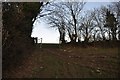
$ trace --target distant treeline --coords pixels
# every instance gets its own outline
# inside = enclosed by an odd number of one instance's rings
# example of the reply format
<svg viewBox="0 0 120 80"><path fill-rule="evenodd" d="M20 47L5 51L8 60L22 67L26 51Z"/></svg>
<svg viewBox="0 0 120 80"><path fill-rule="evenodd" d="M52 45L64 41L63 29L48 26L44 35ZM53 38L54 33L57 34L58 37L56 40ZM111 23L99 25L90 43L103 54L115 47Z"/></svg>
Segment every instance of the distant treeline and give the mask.
<svg viewBox="0 0 120 80"><path fill-rule="evenodd" d="M83 40L86 42L99 41L104 41L108 40L115 41L120 40L120 2L114 2L107 6L101 6L100 8L96 8L92 10L85 11L84 9L84 5L86 5L86 2L62 2L58 3L51 3L45 7L43 11L50 14L44 16L45 20L47 20L48 24L50 24L51 27L56 28L58 29L60 36L60 42L61 40L63 44L64 43L66 42L65 38L66 36L71 40L69 41L73 43L80 42Z"/></svg>

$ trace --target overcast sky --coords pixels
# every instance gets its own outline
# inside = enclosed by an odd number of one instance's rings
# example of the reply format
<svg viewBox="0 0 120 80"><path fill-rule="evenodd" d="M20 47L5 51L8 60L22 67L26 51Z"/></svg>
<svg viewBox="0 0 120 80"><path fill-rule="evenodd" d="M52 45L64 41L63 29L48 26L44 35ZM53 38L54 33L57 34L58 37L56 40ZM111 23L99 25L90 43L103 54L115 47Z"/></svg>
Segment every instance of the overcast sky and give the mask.
<svg viewBox="0 0 120 80"><path fill-rule="evenodd" d="M59 43L59 34L57 30L49 27L50 26L46 24L45 21L44 21L40 20L42 21L36 21L33 27L33 31L31 36L34 37L38 37L38 39L42 38L43 39L42 42L45 43ZM98 8L103 5L107 5L111 3L108 2L87 2L85 6L84 7L85 10L90 10L91 9ZM40 40L37 41L40 42Z"/></svg>

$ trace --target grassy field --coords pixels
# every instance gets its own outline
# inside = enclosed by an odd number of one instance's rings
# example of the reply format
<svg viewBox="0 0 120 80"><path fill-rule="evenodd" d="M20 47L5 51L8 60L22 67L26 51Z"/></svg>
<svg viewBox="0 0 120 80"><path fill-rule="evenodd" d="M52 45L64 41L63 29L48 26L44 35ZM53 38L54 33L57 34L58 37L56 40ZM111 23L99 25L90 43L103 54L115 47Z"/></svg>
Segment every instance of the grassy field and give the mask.
<svg viewBox="0 0 120 80"><path fill-rule="evenodd" d="M3 76L6 78L44 78L117 78L119 73L118 60L118 48L102 48L88 47L84 48L80 47L63 47L53 48L49 46L50 47L45 47L41 48L37 47L34 52L26 57L23 61L21 65L8 71L4 72Z"/></svg>

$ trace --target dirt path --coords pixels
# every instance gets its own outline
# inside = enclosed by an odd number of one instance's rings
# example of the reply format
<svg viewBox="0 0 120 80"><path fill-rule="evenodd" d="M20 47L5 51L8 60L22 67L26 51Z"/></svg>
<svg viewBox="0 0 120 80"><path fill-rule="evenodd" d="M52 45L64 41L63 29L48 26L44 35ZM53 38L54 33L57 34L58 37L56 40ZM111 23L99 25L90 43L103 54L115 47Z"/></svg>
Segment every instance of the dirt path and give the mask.
<svg viewBox="0 0 120 80"><path fill-rule="evenodd" d="M117 67L118 69L117 60L117 53L116 49L113 49L113 52L108 53L104 53L107 51L108 52L112 49L108 50L110 49L103 51L94 49L90 49L93 51L89 51L89 49L82 49L76 48L75 49L71 48L60 49L58 48L46 48L41 49L39 48L35 50L31 55L27 56L21 66L20 66L16 68L10 69L10 70L6 72L4 77L11 78L11 77L14 78L65 78L63 77L70 78L76 78L83 77L81 78L88 77L117 77L118 72ZM100 51L102 52L97 52Z"/></svg>

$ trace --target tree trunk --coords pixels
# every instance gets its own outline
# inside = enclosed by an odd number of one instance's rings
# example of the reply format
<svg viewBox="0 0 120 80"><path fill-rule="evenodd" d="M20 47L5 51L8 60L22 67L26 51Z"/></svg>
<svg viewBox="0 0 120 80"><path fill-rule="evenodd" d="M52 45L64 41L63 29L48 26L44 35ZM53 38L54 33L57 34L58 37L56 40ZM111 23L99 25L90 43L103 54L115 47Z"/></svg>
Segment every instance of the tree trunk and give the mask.
<svg viewBox="0 0 120 80"><path fill-rule="evenodd" d="M58 28L60 36L59 40L63 43L65 43L65 32L64 32L60 30L62 29Z"/></svg>
<svg viewBox="0 0 120 80"><path fill-rule="evenodd" d="M116 41L117 40L116 35L116 31L117 29L115 27L111 29L112 33L113 42L114 41Z"/></svg>
<svg viewBox="0 0 120 80"><path fill-rule="evenodd" d="M71 10L71 12L73 19L74 25L75 33L73 37L74 37L73 41L75 44L77 37L77 33L76 22L75 13L74 15L73 10Z"/></svg>

